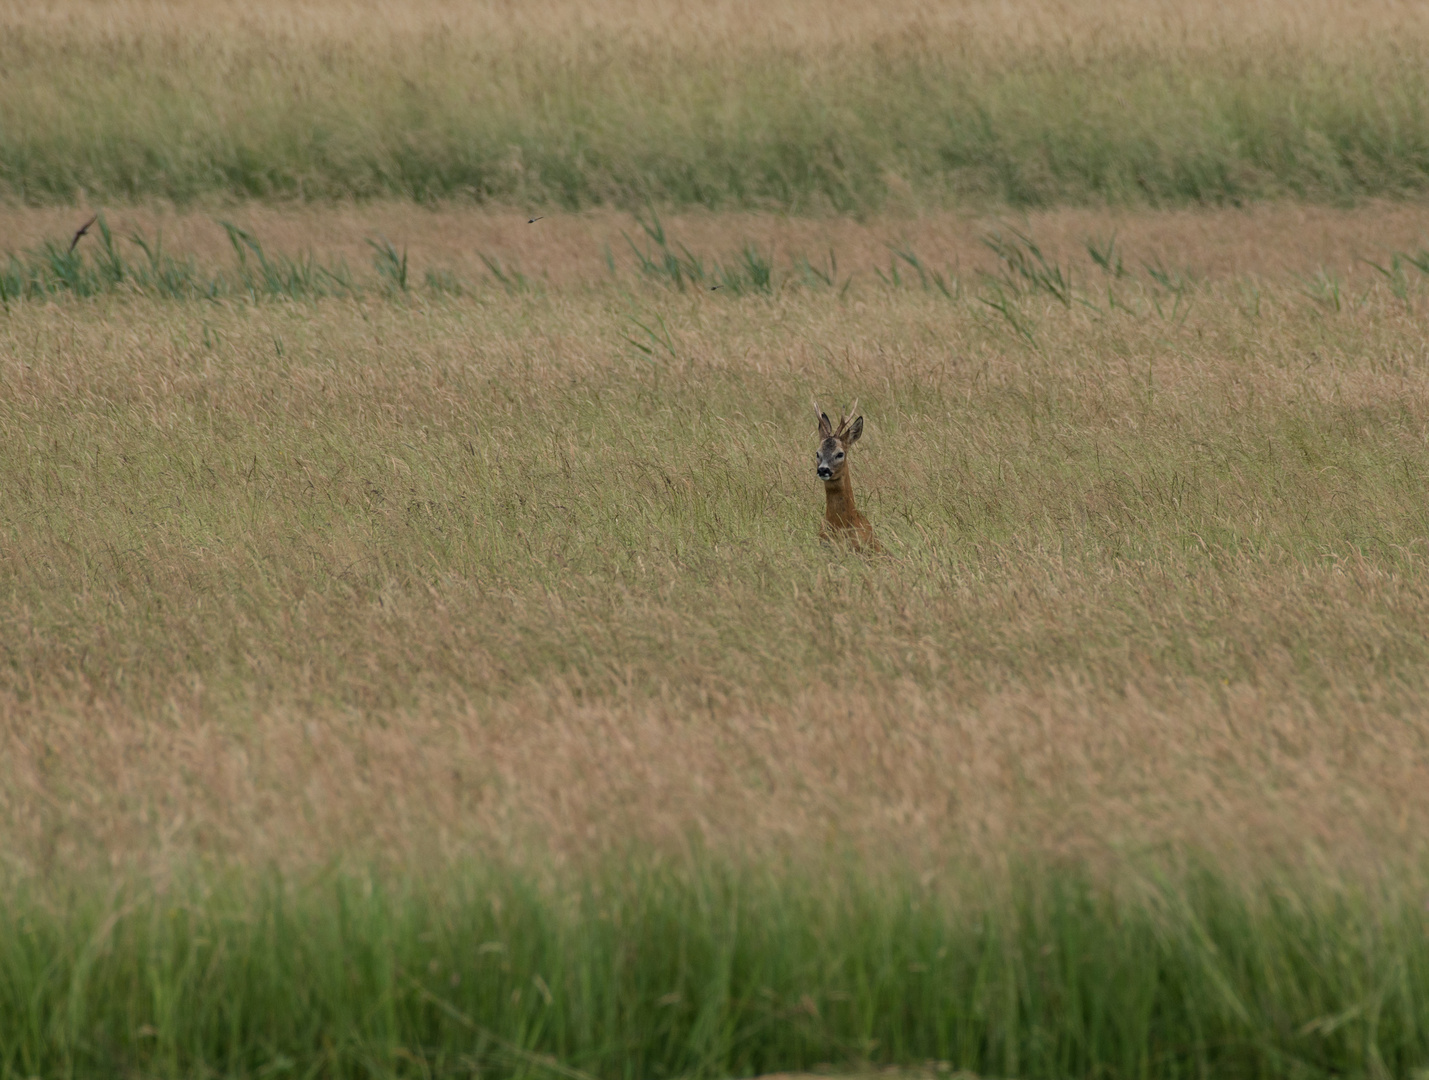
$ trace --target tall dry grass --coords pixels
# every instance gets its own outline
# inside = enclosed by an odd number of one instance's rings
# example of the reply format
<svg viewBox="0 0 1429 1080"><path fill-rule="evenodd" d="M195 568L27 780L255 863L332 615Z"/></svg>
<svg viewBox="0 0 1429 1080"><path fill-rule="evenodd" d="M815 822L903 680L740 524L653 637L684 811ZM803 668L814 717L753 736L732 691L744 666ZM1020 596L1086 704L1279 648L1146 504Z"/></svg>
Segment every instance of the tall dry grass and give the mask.
<svg viewBox="0 0 1429 1080"><path fill-rule="evenodd" d="M670 290L632 273L512 295L490 282L465 298L276 303L127 300L11 304L3 334L3 781L6 860L22 876L114 862L154 867L202 853L226 861L307 866L339 851L409 863L538 848L579 858L634 842L752 852L849 848L930 866L1025 849L1114 862L1129 852L1188 846L1250 869L1266 858L1370 870L1415 861L1426 823L1423 285L1325 270L1311 244L1300 272L1201 277L1175 300L1126 246L1127 278L1111 279L1081 255L1070 309L1038 293L1012 298L1034 338L1019 337L970 273L954 298L858 272L846 292L787 286L764 298ZM814 538L821 497L811 473L811 394L834 405L858 396L870 425L852 464L860 496L893 558L871 561L821 549ZM1191 217L1179 240L1208 266L1244 237L1243 216ZM1171 226L1122 219L1128 236Z"/></svg>

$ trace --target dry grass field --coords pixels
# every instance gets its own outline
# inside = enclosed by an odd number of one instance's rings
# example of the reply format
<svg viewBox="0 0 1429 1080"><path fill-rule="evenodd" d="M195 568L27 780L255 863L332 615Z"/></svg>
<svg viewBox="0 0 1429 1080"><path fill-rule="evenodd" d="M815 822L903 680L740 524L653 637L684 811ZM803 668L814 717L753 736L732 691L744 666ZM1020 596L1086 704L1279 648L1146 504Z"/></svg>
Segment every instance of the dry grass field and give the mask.
<svg viewBox="0 0 1429 1080"><path fill-rule="evenodd" d="M241 208L248 264L208 214L120 210L65 256L78 211L8 211L15 244L0 334L0 845L11 914L0 929L0 1066L8 1073L247 1074L300 1067L332 1075L727 1074L878 1061L1030 1077L1262 1069L1269 1075L1405 1074L1421 1063L1429 676L1425 208L1388 203L1351 211L1307 208L809 220L762 216L525 216L450 208ZM857 397L868 424L851 468L888 557L872 559L818 544L812 397L834 408ZM158 233L212 299L184 299L130 258ZM347 266L343 298L289 299L318 280L272 267ZM400 283L371 236L408 251Z"/></svg>
<svg viewBox="0 0 1429 1080"><path fill-rule="evenodd" d="M1041 292L1011 297L1031 340L989 305L996 259L977 239L999 223L947 217L866 224L675 217L664 228L715 259L755 240L783 267L833 246L847 289L781 275L768 296L682 291L638 273L628 246L612 274L600 254L641 231L613 215L510 224L510 215L377 208L363 226L413 241L413 266L456 267L467 294L307 303L181 303L138 297L14 304L3 323L5 854L14 871L204 854L298 866L344 851L403 863L540 846L574 857L638 841L752 851L845 845L930 866L1022 848L1106 859L1172 842L1232 860L1316 860L1347 868L1416 864L1429 816L1425 747L1423 273L1401 268L1402 289L1362 260L1421 250L1429 213L1404 205L1345 211L1291 209L1110 215L1054 211L1020 223L1074 283L1070 308ZM812 473L813 395L832 406L858 397L870 427L853 461L858 491L893 557L868 561L815 543L822 494ZM248 211L255 234L360 259L354 211ZM888 240L902 235L950 291L891 282ZM470 263L474 248L524 268L532 286L512 294ZM211 221L180 216L166 229L218 264ZM1077 242L1116 234L1125 277L1106 274ZM1188 281L1179 300L1145 265ZM60 232L53 212L10 226Z"/></svg>
<svg viewBox="0 0 1429 1080"><path fill-rule="evenodd" d="M0 1076L690 1078L897 1067L929 1076L1429 1078L1429 202L1429 17L1419 5L1367 3L735 3L176 3L57 0L0 9ZM885 555L820 545L813 401L867 418L850 468Z"/></svg>

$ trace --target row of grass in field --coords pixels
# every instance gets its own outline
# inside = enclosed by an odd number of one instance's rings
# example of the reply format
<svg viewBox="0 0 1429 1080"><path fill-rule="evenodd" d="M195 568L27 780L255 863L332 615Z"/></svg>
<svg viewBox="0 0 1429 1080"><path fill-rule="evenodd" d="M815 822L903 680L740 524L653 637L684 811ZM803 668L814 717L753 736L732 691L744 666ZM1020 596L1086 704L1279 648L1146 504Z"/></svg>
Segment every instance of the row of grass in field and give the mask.
<svg viewBox="0 0 1429 1080"><path fill-rule="evenodd" d="M323 263L310 253L297 256L268 252L253 233L223 221L236 260L229 271L205 272L193 258L164 251L161 235L151 240L139 231L117 240L101 213L85 227L94 227L94 241L79 233L68 242L51 239L25 253L8 253L0 267L0 304L132 292L168 299L310 299L363 296L459 296L495 286L514 294L541 291L543 283L495 254L478 253L487 273L485 282L472 282L447 269L427 268L419 282L409 269L407 253L384 238L369 238L373 273L359 281L344 261ZM876 284L889 290L915 289L953 301L974 301L1017 335L1036 345L1036 326L1022 302L1031 297L1049 297L1064 307L1181 319L1189 310L1197 283L1194 274L1153 261L1129 267L1114 235L1084 241L1089 262L1082 272L1047 255L1030 235L1006 225L983 236L983 244L995 257L996 271L980 270L968 277L930 265L910 245L889 244L888 268L873 267ZM844 298L854 281L854 273L840 273L837 254L831 247L823 259L796 258L785 268L751 242L731 261L701 256L670 236L656 213L636 217L640 238L623 235L639 279L677 291L710 291L733 297L768 296L791 289L830 291ZM1384 263L1366 262L1397 299L1408 307L1429 277L1429 250L1415 253L1392 251ZM1298 292L1327 312L1337 312L1357 302L1337 273L1324 269L1300 281ZM1244 286L1242 311L1258 315L1262 297L1257 284ZM636 345L652 356L662 336L642 325L651 342ZM613 279L623 273L609 247L605 259ZM1141 286L1128 297L1126 285Z"/></svg>
<svg viewBox="0 0 1429 1080"><path fill-rule="evenodd" d="M0 1076L321 1076L702 1077L881 1063L1019 1077L1422 1077L1429 1064L1429 926L1421 903L1362 889L1235 888L1208 871L1151 877L1108 891L1074 869L1022 872L995 889L951 891L899 876L623 864L562 885L491 867L395 881L325 873L299 885L274 876L90 891L45 898L10 887L0 925Z"/></svg>
<svg viewBox="0 0 1429 1080"><path fill-rule="evenodd" d="M1336 57L1294 39L1239 41L1233 28L1220 40L1149 48L1111 35L1092 59L1043 41L1035 48L987 45L969 30L936 38L914 31L812 51L753 39L723 48L641 42L591 27L577 45L543 40L540 25L520 26L514 41L487 41L457 25L423 37L381 30L380 18L356 17L368 39L327 40L320 30L265 36L259 21L213 36L206 27L164 36L140 27L128 35L37 26L0 49L0 193L28 201L67 202L77 199L340 198L465 199L575 208L601 204L784 208L793 211L863 212L909 197L922 204L1223 203L1284 194L1334 200L1429 190L1429 73L1420 39L1380 25L1375 36L1348 25Z"/></svg>
<svg viewBox="0 0 1429 1080"><path fill-rule="evenodd" d="M177 256L164 250L161 234L152 240L136 230L127 237L128 248L116 238L101 213L66 243L52 239L21 255L10 251L0 265L0 304L16 300L46 300L64 296L89 298L128 290L166 299L217 299L229 297L292 299L355 296L365 291L344 262L323 264L310 254L297 257L268 253L253 233L222 221L235 255L235 267L228 273L207 273L189 256ZM405 251L399 253L387 240L369 239L378 291L389 293L408 292L408 265ZM439 291L446 282L440 275L428 274L428 286ZM94 242L84 243L89 228L97 229Z"/></svg>
<svg viewBox="0 0 1429 1080"><path fill-rule="evenodd" d="M8 252L0 266L0 302L94 297L128 290L165 299L310 299L357 296L373 291L393 297L421 289L429 294L464 294L477 286L449 270L429 268L420 284L410 275L406 250L399 251L387 239L368 239L374 274L360 283L344 261L324 264L310 253L296 257L268 252L254 234L222 220L236 259L229 272L204 272L191 256L177 256L164 250L161 236L152 240L137 230L120 241L100 213L68 242L50 239L28 252ZM735 260L724 262L694 254L686 245L670 238L657 214L636 219L644 235L643 246L624 236L640 278L676 290L723 291L730 296L772 295L785 288L827 288L846 294L853 277L840 277L836 252L830 249L826 262L815 263L804 256L785 269L750 242ZM935 288L950 300L960 288L956 280L926 269L910 248L891 247L889 272L874 270L879 282L896 289L915 280L926 292ZM1030 239L1013 230L1010 242L995 234L986 241L1000 254L1012 250L1003 279L1014 292L1038 291L1045 283L1037 273L1028 273L1023 246L1046 268L1048 262ZM513 293L538 291L541 283L498 255L480 252L489 284ZM622 273L608 247L605 258L613 278ZM93 243L86 240L90 228L95 230Z"/></svg>
<svg viewBox="0 0 1429 1080"><path fill-rule="evenodd" d="M475 288L450 270L428 268L420 284L410 273L407 254L385 238L369 238L373 274L361 283L343 260L324 264L310 253L296 257L267 251L254 233L221 220L236 259L231 271L207 272L191 257L165 252L161 235L151 239L138 230L118 239L100 213L67 241L51 239L23 253L8 252L0 264L0 303L7 305L13 300L41 301L63 297L86 298L129 291L165 299L216 299L231 298L308 300L330 297L355 297L373 292L393 297L420 290L430 295L460 295ZM653 223L640 222L660 251L654 256L629 243L643 276L684 291L687 286L726 290L730 295L773 294L779 281L773 263L751 244L744 249L742 261L726 266L694 256L682 245L672 246L657 216L652 216ZM541 285L512 264L484 251L478 255L488 271L488 283L513 293L535 291ZM832 285L835 281L803 260L803 282ZM606 253L612 275L618 273L613 255ZM838 264L830 252L834 274Z"/></svg>

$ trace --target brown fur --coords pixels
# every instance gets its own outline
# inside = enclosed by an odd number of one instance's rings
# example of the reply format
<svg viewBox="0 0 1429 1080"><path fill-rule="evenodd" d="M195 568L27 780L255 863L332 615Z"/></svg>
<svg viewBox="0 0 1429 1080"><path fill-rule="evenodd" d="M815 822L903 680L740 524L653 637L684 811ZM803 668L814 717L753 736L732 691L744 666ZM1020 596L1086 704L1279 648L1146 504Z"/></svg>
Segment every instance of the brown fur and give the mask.
<svg viewBox="0 0 1429 1080"><path fill-rule="evenodd" d="M826 542L838 541L847 543L857 551L871 553L882 553L883 549L874 535L871 523L856 507L850 469L847 462L847 450L862 435L863 419L860 415L851 420L843 414L836 430L827 415L819 411L819 433L821 441L816 454L816 467L828 469L828 475L819 474L825 486L826 505L819 531L820 539Z"/></svg>

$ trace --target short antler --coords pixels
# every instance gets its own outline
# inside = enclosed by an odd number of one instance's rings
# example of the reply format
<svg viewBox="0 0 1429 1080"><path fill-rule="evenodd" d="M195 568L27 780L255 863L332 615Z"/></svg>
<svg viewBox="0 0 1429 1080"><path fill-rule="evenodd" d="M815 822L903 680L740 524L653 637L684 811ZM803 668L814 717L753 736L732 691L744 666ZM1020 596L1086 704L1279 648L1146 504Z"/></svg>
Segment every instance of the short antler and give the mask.
<svg viewBox="0 0 1429 1080"><path fill-rule="evenodd" d="M848 406L847 411L842 413L837 431L840 437L847 431L849 423L857 416L858 400L856 397L850 406Z"/></svg>

